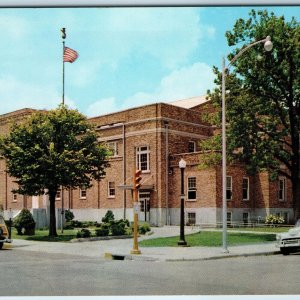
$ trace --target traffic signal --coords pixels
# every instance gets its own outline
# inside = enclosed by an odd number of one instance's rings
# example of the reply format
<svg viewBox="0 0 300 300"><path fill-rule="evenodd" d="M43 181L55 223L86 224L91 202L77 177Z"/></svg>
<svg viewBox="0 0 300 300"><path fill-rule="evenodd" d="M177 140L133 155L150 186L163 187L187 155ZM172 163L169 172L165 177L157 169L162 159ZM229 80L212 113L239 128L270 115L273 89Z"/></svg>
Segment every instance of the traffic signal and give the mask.
<svg viewBox="0 0 300 300"><path fill-rule="evenodd" d="M141 185L140 181L142 180L141 173L142 173L141 170L136 170L134 176L134 189L138 189L142 186Z"/></svg>

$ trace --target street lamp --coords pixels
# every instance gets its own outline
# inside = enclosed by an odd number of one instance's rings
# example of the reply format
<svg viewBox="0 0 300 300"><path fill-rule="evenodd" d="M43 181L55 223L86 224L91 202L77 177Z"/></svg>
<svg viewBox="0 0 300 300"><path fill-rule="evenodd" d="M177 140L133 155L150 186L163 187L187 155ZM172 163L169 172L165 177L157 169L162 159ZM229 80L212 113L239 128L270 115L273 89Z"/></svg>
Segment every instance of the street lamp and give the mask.
<svg viewBox="0 0 300 300"><path fill-rule="evenodd" d="M181 158L181 159L179 162L179 166L181 173L181 194L180 199L181 197L180 206L180 239L178 242L178 246L187 246L184 235L184 170L186 166L186 162L185 160Z"/></svg>
<svg viewBox="0 0 300 300"><path fill-rule="evenodd" d="M244 48L229 62L227 66L225 66L225 57L223 57L222 64L222 199L222 203L223 207L222 214L223 226L222 224L223 230L222 234L223 238L223 252L228 254L227 243L227 210L226 187L226 118L225 114L226 110L225 99L225 87L226 71L236 60L239 57L251 47L260 43L264 43L264 47L266 51L271 51L273 47L273 43L271 41L271 37L267 36L266 38L258 41L253 42Z"/></svg>

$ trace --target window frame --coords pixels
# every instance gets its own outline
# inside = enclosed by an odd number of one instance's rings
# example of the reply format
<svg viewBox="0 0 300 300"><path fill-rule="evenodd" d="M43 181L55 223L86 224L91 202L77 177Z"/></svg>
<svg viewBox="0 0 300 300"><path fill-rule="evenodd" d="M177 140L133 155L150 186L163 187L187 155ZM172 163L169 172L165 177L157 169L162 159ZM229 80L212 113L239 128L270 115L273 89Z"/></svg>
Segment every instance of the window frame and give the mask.
<svg viewBox="0 0 300 300"><path fill-rule="evenodd" d="M188 141L188 153L195 153L196 151L196 142L194 141ZM191 150L190 145L192 145L193 143L193 150Z"/></svg>
<svg viewBox="0 0 300 300"><path fill-rule="evenodd" d="M118 145L117 141L108 141L110 142L106 142L106 144L105 144L108 149L112 152L112 156L110 157L117 157L118 155Z"/></svg>
<svg viewBox="0 0 300 300"><path fill-rule="evenodd" d="M196 176L188 176L187 179L187 201L196 201L197 199L197 180ZM191 187L190 184L190 180L192 180L193 178L195 182L194 186ZM190 198L190 193L195 193L195 197L194 198Z"/></svg>
<svg viewBox="0 0 300 300"><path fill-rule="evenodd" d="M55 197L55 201L60 201L61 199L62 189L60 186L56 193Z"/></svg>
<svg viewBox="0 0 300 300"><path fill-rule="evenodd" d="M242 195L243 201L249 201L250 199L250 182L249 177L243 177L242 180ZM244 180L247 180L247 196L245 199L244 196Z"/></svg>
<svg viewBox="0 0 300 300"><path fill-rule="evenodd" d="M136 167L137 169L142 171L142 173L150 173L150 149L149 145L144 145L146 146L140 146L136 147ZM146 154L146 169L142 169L142 163L145 163L141 161L141 156ZM144 150L141 149L144 148L148 148Z"/></svg>
<svg viewBox="0 0 300 300"><path fill-rule="evenodd" d="M232 176L226 176L226 199L228 201L232 200L233 196L232 198L233 194L233 181ZM227 180L230 179L230 186L228 189L228 182ZM227 192L230 191L230 198L228 198L228 196Z"/></svg>
<svg viewBox="0 0 300 300"><path fill-rule="evenodd" d="M233 215L232 211L227 211L226 218L227 225L232 226L233 222L232 219Z"/></svg>
<svg viewBox="0 0 300 300"><path fill-rule="evenodd" d="M111 199L116 197L115 181L108 181L107 186L108 191L107 189L108 194L107 197ZM113 187L110 186L110 184L113 184ZM111 191L114 191L112 196Z"/></svg>
<svg viewBox="0 0 300 300"><path fill-rule="evenodd" d="M18 201L17 197L17 193L12 193L12 202L17 202Z"/></svg>
<svg viewBox="0 0 300 300"><path fill-rule="evenodd" d="M187 224L192 225L196 225L196 221L197 215L195 211L189 211L191 212L187 212L187 217L186 215L187 219ZM194 214L194 217L193 218L189 216L192 214ZM195 222L190 222L190 220L192 220Z"/></svg>
<svg viewBox="0 0 300 300"><path fill-rule="evenodd" d="M79 187L79 199L83 200L87 199L87 189L85 187L81 187L80 189ZM82 194L85 193L85 195Z"/></svg>
<svg viewBox="0 0 300 300"><path fill-rule="evenodd" d="M286 201L287 200L286 197L286 177L280 176L278 180L278 200L282 202ZM283 182L283 189L281 189L281 182ZM281 195L282 193L282 197L281 199Z"/></svg>

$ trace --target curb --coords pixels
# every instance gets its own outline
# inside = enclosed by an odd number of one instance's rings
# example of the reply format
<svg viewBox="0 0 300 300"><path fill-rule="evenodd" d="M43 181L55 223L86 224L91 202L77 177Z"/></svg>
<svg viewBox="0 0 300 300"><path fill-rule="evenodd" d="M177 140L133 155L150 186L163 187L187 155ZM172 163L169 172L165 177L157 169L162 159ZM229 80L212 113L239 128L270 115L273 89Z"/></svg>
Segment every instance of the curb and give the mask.
<svg viewBox="0 0 300 300"><path fill-rule="evenodd" d="M136 255L138 256L133 255L115 254L107 252L103 254L105 259L114 260L124 260L141 261L159 261L158 259L151 257L146 256L142 256Z"/></svg>
<svg viewBox="0 0 300 300"><path fill-rule="evenodd" d="M139 256L122 254L104 253L104 257L107 259L114 260L122 260L143 261L150 261L155 262L159 261L172 262L176 262L183 261L181 262L196 261L201 261L214 260L230 258L244 257L261 256L268 256L281 254L281 252L279 251L271 251L267 252L248 253L236 254L231 254L216 256L197 258L177 258L179 259L173 258L175 259L169 258L163 259L161 260L157 258L146 256Z"/></svg>
<svg viewBox="0 0 300 300"><path fill-rule="evenodd" d="M200 261L213 260L231 258L243 257L262 256L268 256L281 254L281 252L279 251L271 251L269 252L265 252L249 253L235 254L231 254L216 256L207 257L199 258L194 258L188 259L190 258L174 259L166 259L165 261L169 262L180 261Z"/></svg>

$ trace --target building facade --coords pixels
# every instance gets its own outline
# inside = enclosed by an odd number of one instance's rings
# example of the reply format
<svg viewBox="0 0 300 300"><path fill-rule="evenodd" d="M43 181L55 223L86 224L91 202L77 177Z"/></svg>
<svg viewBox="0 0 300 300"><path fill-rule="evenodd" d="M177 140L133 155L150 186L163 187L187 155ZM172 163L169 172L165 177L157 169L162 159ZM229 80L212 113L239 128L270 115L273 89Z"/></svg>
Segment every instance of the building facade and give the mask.
<svg viewBox="0 0 300 300"><path fill-rule="evenodd" d="M110 150L110 166L106 171L106 176L99 182L93 182L93 186L86 190L81 189L73 190L62 190L58 192L55 207L72 210L76 219L101 221L108 209L112 210L116 218L126 218L133 221L133 209L132 188L134 171L139 168L142 172L142 185L139 191L139 201L140 205L139 220L158 226L179 224L180 208L180 176L179 161L182 157L187 163L184 173L185 199L185 221L190 224L219 224L222 220L222 191L221 166L202 170L198 168L201 158L199 151L199 141L213 135L215 130L200 118L206 109L204 97L197 97L171 103L155 103L89 119L96 127L100 142L105 144ZM261 173L254 176L248 176L242 164L228 167L227 182L228 212L227 216L228 222L252 222L263 221L267 214L281 214L287 222L293 218L290 182L282 176L277 181L271 182L267 173ZM0 201L7 215L10 211L14 215L23 207L33 210L49 209L47 196L35 197L25 196L11 193L15 184L5 171L5 160L0 159ZM33 112L30 108L0 116L0 126L1 134L8 132L10 124L14 121L20 121Z"/></svg>

